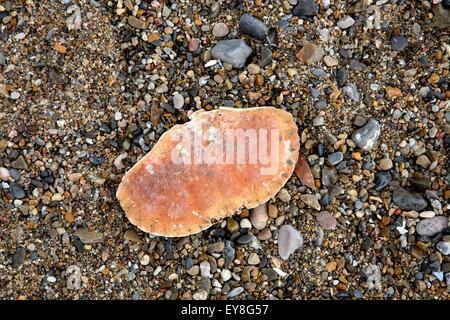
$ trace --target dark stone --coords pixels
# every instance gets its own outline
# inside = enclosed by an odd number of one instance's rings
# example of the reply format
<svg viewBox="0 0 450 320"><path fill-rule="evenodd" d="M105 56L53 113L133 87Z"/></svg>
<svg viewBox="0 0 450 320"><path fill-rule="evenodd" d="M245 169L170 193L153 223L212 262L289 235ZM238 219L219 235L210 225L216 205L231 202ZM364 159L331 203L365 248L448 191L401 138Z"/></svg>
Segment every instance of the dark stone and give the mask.
<svg viewBox="0 0 450 320"><path fill-rule="evenodd" d="M393 36L391 39L391 48L396 51L401 51L405 49L407 47L408 43L408 39L404 36Z"/></svg>
<svg viewBox="0 0 450 320"><path fill-rule="evenodd" d="M383 172L379 172L376 174L375 183L375 189L378 191L380 191L388 185L389 185L392 179L392 178L389 172L381 171Z"/></svg>
<svg viewBox="0 0 450 320"><path fill-rule="evenodd" d="M26 252L24 248L23 247L19 247L15 252L12 257L12 267L15 268L23 264L25 259Z"/></svg>
<svg viewBox="0 0 450 320"><path fill-rule="evenodd" d="M268 48L264 46L261 46L260 52L261 58L259 64L260 67L263 68L271 64L272 60L272 51Z"/></svg>
<svg viewBox="0 0 450 320"><path fill-rule="evenodd" d="M393 196L393 200L396 205L403 210L410 211L414 210L415 211L420 211L427 207L427 202L420 194L411 192L405 189L400 188L394 191Z"/></svg>
<svg viewBox="0 0 450 320"><path fill-rule="evenodd" d="M303 18L313 17L317 15L319 8L315 1L311 0L298 0L298 5L294 8L293 13L293 15Z"/></svg>
<svg viewBox="0 0 450 320"><path fill-rule="evenodd" d="M23 188L16 182L11 182L10 185L10 191L14 199L22 199L26 197L26 194Z"/></svg>
<svg viewBox="0 0 450 320"><path fill-rule="evenodd" d="M252 238L252 236L251 235L247 233L248 234L244 234L239 237L236 242L239 244L244 245L249 244L251 242Z"/></svg>
<svg viewBox="0 0 450 320"><path fill-rule="evenodd" d="M338 86L342 87L348 80L349 76L347 71L343 68L341 68L337 70L336 75L336 81L338 85Z"/></svg>
<svg viewBox="0 0 450 320"><path fill-rule="evenodd" d="M239 26L241 31L253 37L261 40L265 40L267 38L269 30L267 26L260 20L253 16L247 13L246 13L241 16Z"/></svg>

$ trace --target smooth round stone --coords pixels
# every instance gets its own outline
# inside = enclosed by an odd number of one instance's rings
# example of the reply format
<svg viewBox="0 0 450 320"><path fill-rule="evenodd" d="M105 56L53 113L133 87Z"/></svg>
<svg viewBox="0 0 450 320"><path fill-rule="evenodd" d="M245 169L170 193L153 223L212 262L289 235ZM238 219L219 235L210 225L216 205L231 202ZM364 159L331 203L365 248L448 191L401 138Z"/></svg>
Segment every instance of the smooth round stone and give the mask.
<svg viewBox="0 0 450 320"><path fill-rule="evenodd" d="M303 18L313 17L317 15L319 8L315 1L313 0L298 0L298 5L294 8L293 13L293 15Z"/></svg>
<svg viewBox="0 0 450 320"><path fill-rule="evenodd" d="M420 211L427 207L427 202L420 194L412 192L402 188L398 188L400 189L395 190L393 194L393 200L396 205L403 210L410 211Z"/></svg>
<svg viewBox="0 0 450 320"><path fill-rule="evenodd" d="M239 225L237 221L231 218L227 220L227 228L228 232L232 234L238 231L239 227Z"/></svg>
<svg viewBox="0 0 450 320"><path fill-rule="evenodd" d="M436 215L434 211L424 211L422 212L418 215L422 218L432 218Z"/></svg>
<svg viewBox="0 0 450 320"><path fill-rule="evenodd" d="M393 36L391 39L391 48L396 51L400 51L404 50L407 46L408 45L408 41L406 37L404 36Z"/></svg>
<svg viewBox="0 0 450 320"><path fill-rule="evenodd" d="M190 38L188 45L188 49L190 52L194 52L199 48L200 42L198 39L194 38L192 38L191 40Z"/></svg>
<svg viewBox="0 0 450 320"><path fill-rule="evenodd" d="M342 161L343 161L344 156L342 152L340 151L333 153L327 156L329 157L327 158L330 165L336 165Z"/></svg>
<svg viewBox="0 0 450 320"><path fill-rule="evenodd" d="M367 120L368 120L366 116L362 114L357 114L354 119L353 122L354 125L358 127L360 127L364 126L367 122Z"/></svg>
<svg viewBox="0 0 450 320"><path fill-rule="evenodd" d="M249 265L258 265L260 263L260 259L256 253L250 253L250 254L247 261Z"/></svg>
<svg viewBox="0 0 450 320"><path fill-rule="evenodd" d="M10 175L9 170L3 167L0 167L0 180L7 181L10 177Z"/></svg>
<svg viewBox="0 0 450 320"><path fill-rule="evenodd" d="M26 197L26 194L24 190L20 185L15 182L11 182L10 185L10 191L14 199L22 199Z"/></svg>
<svg viewBox="0 0 450 320"><path fill-rule="evenodd" d="M321 211L323 212L320 212L316 219L321 227L326 230L333 230L335 229L337 225L337 221L336 219L330 212L326 211Z"/></svg>
<svg viewBox="0 0 450 320"><path fill-rule="evenodd" d="M248 219L245 218L240 221L240 227L244 229L250 229L252 228L252 224L251 223Z"/></svg>
<svg viewBox="0 0 450 320"><path fill-rule="evenodd" d="M238 238L237 238L236 242L239 244L244 245L249 244L252 240L252 235L248 234L243 234L245 235L242 235Z"/></svg>
<svg viewBox="0 0 450 320"><path fill-rule="evenodd" d="M177 93L176 92L173 96L173 100L174 108L179 110L180 109L184 106L184 98L181 94Z"/></svg>
<svg viewBox="0 0 450 320"><path fill-rule="evenodd" d="M432 237L441 232L446 228L448 227L449 220L447 217L441 216L437 216L435 217L421 220L416 226L416 231L419 235L424 236Z"/></svg>
<svg viewBox="0 0 450 320"><path fill-rule="evenodd" d="M220 22L221 23L216 23L213 28L212 32L214 36L214 37L219 38L225 37L229 32L229 28L228 28L227 24Z"/></svg>
<svg viewBox="0 0 450 320"><path fill-rule="evenodd" d="M436 247L442 254L446 256L450 255L450 242L446 242L442 241L443 242L439 242Z"/></svg>
<svg viewBox="0 0 450 320"><path fill-rule="evenodd" d="M252 210L250 216L250 221L254 228L258 230L261 230L265 228L268 220L267 205L263 204L253 209Z"/></svg>
<svg viewBox="0 0 450 320"><path fill-rule="evenodd" d="M388 158L384 158L380 160L379 165L380 169L384 171L386 171L392 168L393 164L392 160Z"/></svg>
<svg viewBox="0 0 450 320"><path fill-rule="evenodd" d="M278 195L277 195L280 200L284 202L289 202L291 199L291 197L288 191L284 188L283 188L279 191Z"/></svg>
<svg viewBox="0 0 450 320"><path fill-rule="evenodd" d="M269 28L260 20L253 16L247 13L245 13L240 17L239 27L241 31L257 39L264 40L267 38L269 32Z"/></svg>
<svg viewBox="0 0 450 320"><path fill-rule="evenodd" d="M272 233L269 228L265 228L259 232L257 236L258 239L262 241L264 241L268 240L272 238Z"/></svg>
<svg viewBox="0 0 450 320"><path fill-rule="evenodd" d="M348 16L345 17L337 22L337 26L341 29L347 29L354 25L355 21L352 17Z"/></svg>
<svg viewBox="0 0 450 320"><path fill-rule="evenodd" d="M224 282L225 282L231 279L232 275L231 271L230 271L227 269L223 269L221 272L221 277L223 281Z"/></svg>
<svg viewBox="0 0 450 320"><path fill-rule="evenodd" d="M150 263L150 259L149 255L143 255L141 259L140 260L140 264L144 266L146 266Z"/></svg>
<svg viewBox="0 0 450 320"><path fill-rule="evenodd" d="M249 64L247 67L247 69L249 73L249 74L254 75L259 74L261 70L260 66L256 64Z"/></svg>

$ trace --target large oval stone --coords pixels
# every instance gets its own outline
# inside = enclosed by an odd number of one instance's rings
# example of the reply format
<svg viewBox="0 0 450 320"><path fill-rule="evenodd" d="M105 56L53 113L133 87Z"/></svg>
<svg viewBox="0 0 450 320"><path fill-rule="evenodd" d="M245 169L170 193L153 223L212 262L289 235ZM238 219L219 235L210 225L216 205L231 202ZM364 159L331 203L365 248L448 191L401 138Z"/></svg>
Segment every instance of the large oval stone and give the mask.
<svg viewBox="0 0 450 320"><path fill-rule="evenodd" d="M202 110L194 113L191 120L185 124L175 126L163 134L153 149L129 170L124 176L117 191L117 197L130 222L149 234L171 237L180 237L196 233L233 214L242 208L254 208L265 202L277 194L292 174L299 155L299 138L296 125L291 114L285 111L271 107L260 107L245 109L223 108L207 112Z"/></svg>

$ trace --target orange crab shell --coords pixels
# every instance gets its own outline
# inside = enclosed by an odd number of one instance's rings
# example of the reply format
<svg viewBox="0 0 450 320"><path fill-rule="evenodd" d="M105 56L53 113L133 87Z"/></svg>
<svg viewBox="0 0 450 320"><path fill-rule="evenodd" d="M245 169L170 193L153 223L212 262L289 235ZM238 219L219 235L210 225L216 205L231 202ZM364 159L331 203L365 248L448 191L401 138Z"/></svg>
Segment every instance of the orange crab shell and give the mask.
<svg viewBox="0 0 450 320"><path fill-rule="evenodd" d="M276 195L292 174L298 159L299 149L298 129L291 114L285 111L271 107L259 107L245 109L223 108L206 112L194 112L192 120L182 125L176 125L162 135L151 151L132 167L123 177L117 191L117 197L130 222L142 230L156 236L175 237L186 236L200 232L226 217L230 216L244 207L250 209L264 203ZM182 155L183 147L180 148L180 134L194 133L200 128L205 132L209 130L222 134L228 130L252 130L267 129L267 151L270 156L270 163L235 163L209 164L189 162L180 163L172 159L174 154ZM261 173L270 165L277 169L272 173ZM278 132L277 140L271 139L269 132ZM212 141L201 140L204 147L217 141ZM258 150L263 145L257 140Z"/></svg>

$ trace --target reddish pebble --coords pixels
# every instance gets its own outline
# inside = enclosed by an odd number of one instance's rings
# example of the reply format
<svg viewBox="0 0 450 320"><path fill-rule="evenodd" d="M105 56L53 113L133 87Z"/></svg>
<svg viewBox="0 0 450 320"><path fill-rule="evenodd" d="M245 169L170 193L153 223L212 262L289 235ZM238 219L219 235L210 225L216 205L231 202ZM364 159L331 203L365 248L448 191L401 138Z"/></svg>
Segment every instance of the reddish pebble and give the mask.
<svg viewBox="0 0 450 320"><path fill-rule="evenodd" d="M189 41L188 46L188 50L191 52L193 52L197 50L200 44L200 41L198 39L194 38L193 38Z"/></svg>
<svg viewBox="0 0 450 320"><path fill-rule="evenodd" d="M320 226L326 230L331 230L335 229L337 225L337 221L336 219L330 212L326 211L321 211L317 217L317 220Z"/></svg>

